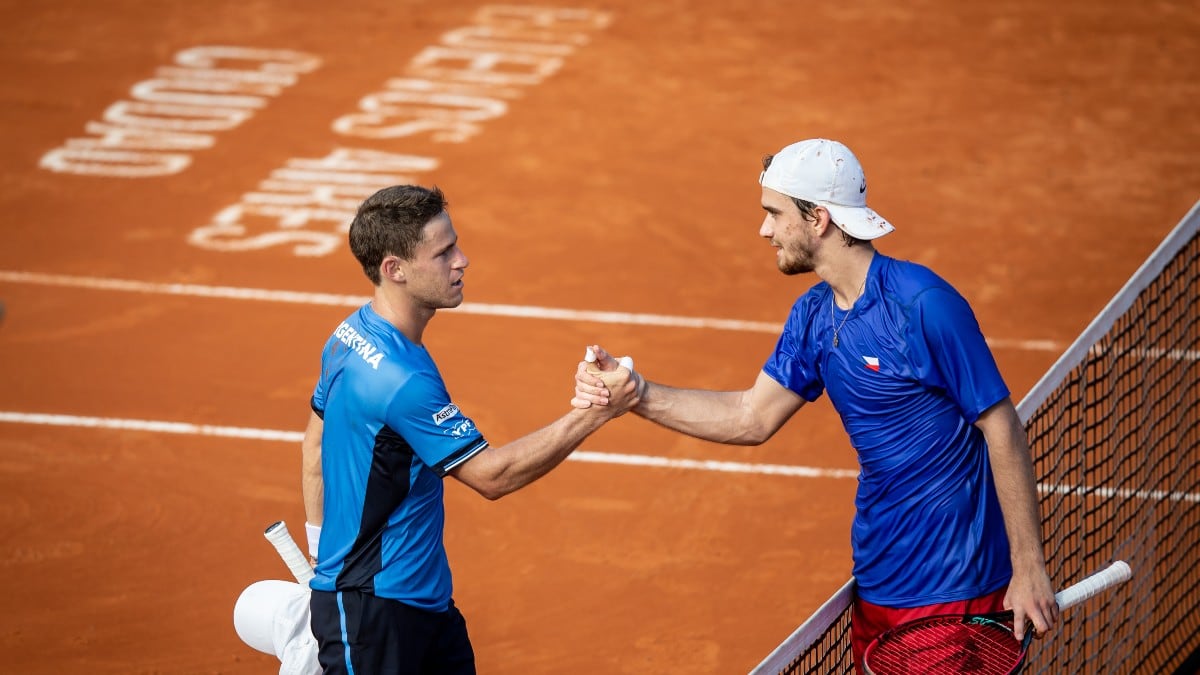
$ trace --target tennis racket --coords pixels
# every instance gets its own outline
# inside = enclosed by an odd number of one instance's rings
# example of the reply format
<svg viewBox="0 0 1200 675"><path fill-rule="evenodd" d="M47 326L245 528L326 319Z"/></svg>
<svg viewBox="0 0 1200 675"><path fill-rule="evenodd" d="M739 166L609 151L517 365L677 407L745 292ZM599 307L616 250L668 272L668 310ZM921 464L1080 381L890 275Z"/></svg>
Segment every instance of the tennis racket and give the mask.
<svg viewBox="0 0 1200 675"><path fill-rule="evenodd" d="M279 521L267 527L264 533L265 538L273 545L298 582L302 585L307 587L308 583L315 575L308 560L290 535L285 522Z"/></svg>
<svg viewBox="0 0 1200 675"><path fill-rule="evenodd" d="M1030 626L1021 642L1015 639L1012 626L1013 616L1011 611L990 614L930 616L904 623L885 631L868 646L864 654L864 669L870 675L887 675L916 674L929 675L974 673L982 675L1006 675L1018 673L1023 665L1028 648L1035 631ZM1055 598L1060 610L1066 610L1131 577L1130 567L1123 561L1116 561L1108 567L1057 593Z"/></svg>

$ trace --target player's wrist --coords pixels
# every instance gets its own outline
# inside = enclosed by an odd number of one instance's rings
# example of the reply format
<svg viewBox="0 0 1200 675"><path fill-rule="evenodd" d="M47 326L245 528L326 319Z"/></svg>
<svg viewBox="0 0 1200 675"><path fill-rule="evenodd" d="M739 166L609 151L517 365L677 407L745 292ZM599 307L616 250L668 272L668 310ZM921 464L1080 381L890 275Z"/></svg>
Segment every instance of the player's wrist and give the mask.
<svg viewBox="0 0 1200 675"><path fill-rule="evenodd" d="M644 401L649 387L649 382L641 374L631 370L631 374L635 381L635 388L636 396L639 400L638 406Z"/></svg>
<svg viewBox="0 0 1200 675"><path fill-rule="evenodd" d="M321 526L306 522L305 527L307 537L308 549L309 555L315 560L318 556L319 543L321 532Z"/></svg>

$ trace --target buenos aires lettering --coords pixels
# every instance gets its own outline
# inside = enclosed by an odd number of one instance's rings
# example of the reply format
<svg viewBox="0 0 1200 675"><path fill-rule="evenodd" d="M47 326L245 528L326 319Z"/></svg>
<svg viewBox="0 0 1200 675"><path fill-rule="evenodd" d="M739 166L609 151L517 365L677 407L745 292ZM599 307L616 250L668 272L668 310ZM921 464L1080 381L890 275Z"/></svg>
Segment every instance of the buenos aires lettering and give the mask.
<svg viewBox="0 0 1200 675"><path fill-rule="evenodd" d="M298 75L309 72L321 65L318 58L296 51L227 46L199 46L176 53L173 65L157 69L153 77L133 85L129 100L116 102L103 112L100 121L89 121L85 126L86 137L73 138L42 156L38 166L52 172L126 178L142 178L182 173L192 162L192 153L214 146L214 134L238 127L266 105L268 98L280 95L285 88L297 83Z"/></svg>
<svg viewBox="0 0 1200 675"><path fill-rule="evenodd" d="M472 24L443 33L438 43L418 51L401 76L387 80L381 89L360 99L357 111L336 118L331 127L340 136L372 140L374 144L422 136L435 143L462 143L482 132L484 122L503 116L524 88L536 85L561 68L564 58L589 41L589 33L607 27L611 15L593 10L528 6L488 5L476 12ZM431 157L340 147L321 159L292 159L237 202L219 211L209 223L193 231L188 241L197 247L225 251L249 251L281 246L297 256L326 256L342 245L359 203L377 190L391 185L424 182L422 174L438 169L439 161Z"/></svg>

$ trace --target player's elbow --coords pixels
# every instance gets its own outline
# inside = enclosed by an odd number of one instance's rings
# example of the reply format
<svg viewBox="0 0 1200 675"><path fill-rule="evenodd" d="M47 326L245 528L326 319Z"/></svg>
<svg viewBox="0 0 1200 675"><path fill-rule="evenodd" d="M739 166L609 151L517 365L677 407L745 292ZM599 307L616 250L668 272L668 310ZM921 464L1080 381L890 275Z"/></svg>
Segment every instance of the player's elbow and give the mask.
<svg viewBox="0 0 1200 675"><path fill-rule="evenodd" d="M740 426L739 432L731 439L731 443L747 446L758 446L770 439L778 429L780 425L772 425L756 417L749 417Z"/></svg>
<svg viewBox="0 0 1200 675"><path fill-rule="evenodd" d="M740 437L734 440L735 444L746 446L757 446L763 444L772 437L773 431L758 428L754 428L747 431Z"/></svg>
<svg viewBox="0 0 1200 675"><path fill-rule="evenodd" d="M497 482L475 486L472 486L476 492L489 501L496 501L514 491Z"/></svg>
<svg viewBox="0 0 1200 675"><path fill-rule="evenodd" d="M465 466L454 471L451 475L481 496L490 501L495 501L515 491L519 486L514 484L508 477L506 471L492 470L490 466L483 470L477 466Z"/></svg>
<svg viewBox="0 0 1200 675"><path fill-rule="evenodd" d="M762 385L740 393L736 405L736 413L730 421L731 432L725 442L745 446L758 446L772 438L775 434L803 403L802 399L788 390L784 390L764 375L760 375L760 381L770 381L770 385ZM768 394L758 391L765 387L769 389ZM782 393L775 395L770 394L777 389Z"/></svg>

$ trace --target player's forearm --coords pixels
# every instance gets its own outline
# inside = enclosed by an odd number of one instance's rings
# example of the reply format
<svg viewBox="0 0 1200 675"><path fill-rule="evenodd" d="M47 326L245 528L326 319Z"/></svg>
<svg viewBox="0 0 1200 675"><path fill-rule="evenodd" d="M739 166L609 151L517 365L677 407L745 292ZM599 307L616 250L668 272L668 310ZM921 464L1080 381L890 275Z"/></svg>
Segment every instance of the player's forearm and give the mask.
<svg viewBox="0 0 1200 675"><path fill-rule="evenodd" d="M323 485L321 451L321 442L323 430L323 422L314 414L306 429L302 445L301 482L302 498L307 522L317 526L323 523Z"/></svg>
<svg viewBox="0 0 1200 675"><path fill-rule="evenodd" d="M1024 431L1014 410L1001 409L996 412L985 428L993 474L1009 540L1014 565L1025 568L1045 568L1040 510L1031 455Z"/></svg>
<svg viewBox="0 0 1200 675"><path fill-rule="evenodd" d="M1042 539L1040 511L1031 466L1028 461L1022 463L1017 455L1017 451L1002 450L992 453L993 471L996 479L998 495L1004 517L1014 565L1042 568L1045 563Z"/></svg>
<svg viewBox="0 0 1200 675"><path fill-rule="evenodd" d="M750 412L747 399L751 392L693 390L679 389L648 381L645 394L638 406L633 409L635 413L666 428L705 440L721 443L743 445L757 445L769 438L772 432L756 422Z"/></svg>
<svg viewBox="0 0 1200 675"><path fill-rule="evenodd" d="M992 427L993 431L988 437L989 455L1008 537L1013 571L1005 601L1013 609L1015 634L1023 635L1028 620L1039 633L1051 629L1057 621L1057 607L1051 582L1047 573L1042 540L1040 509L1031 455L1024 431L1010 402L1003 418L1005 422L999 431Z"/></svg>
<svg viewBox="0 0 1200 675"><path fill-rule="evenodd" d="M522 488L548 473L562 462L609 418L602 411L573 409L569 413L551 424L503 446L490 448L471 462L472 466L464 467L473 474L463 480L489 499L497 499Z"/></svg>
<svg viewBox="0 0 1200 675"><path fill-rule="evenodd" d="M323 521L323 484L319 456L315 465L315 470L306 465L302 477L302 495L306 521L314 525L320 525Z"/></svg>

